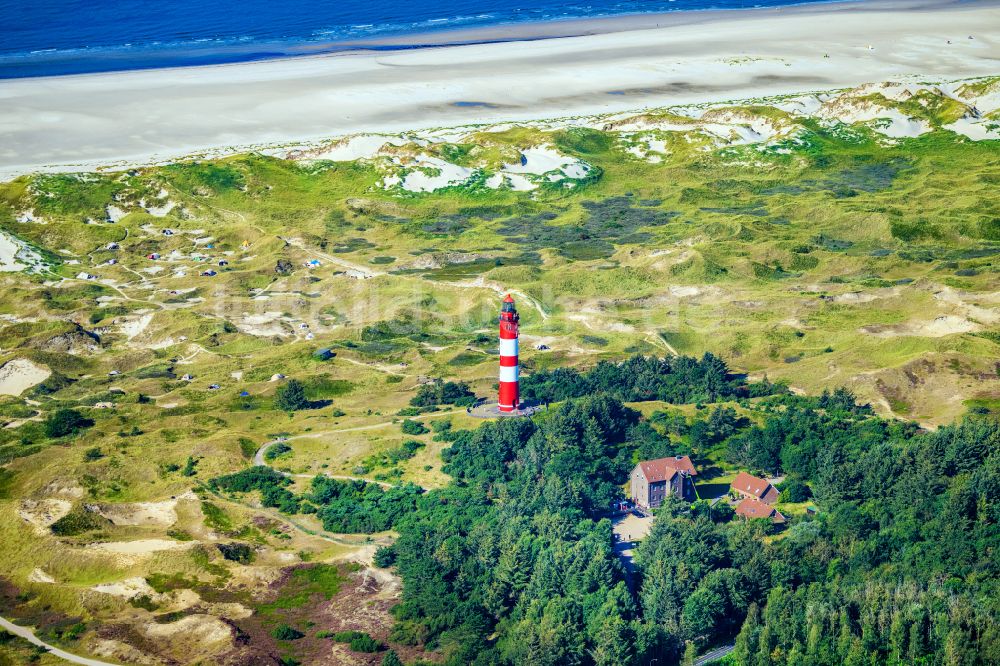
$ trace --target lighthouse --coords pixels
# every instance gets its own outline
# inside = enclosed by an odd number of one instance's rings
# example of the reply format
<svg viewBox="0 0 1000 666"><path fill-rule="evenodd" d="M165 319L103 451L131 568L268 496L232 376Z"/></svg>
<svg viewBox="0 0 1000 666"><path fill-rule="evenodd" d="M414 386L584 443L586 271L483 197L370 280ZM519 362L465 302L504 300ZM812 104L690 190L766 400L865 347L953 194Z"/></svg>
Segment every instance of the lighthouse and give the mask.
<svg viewBox="0 0 1000 666"><path fill-rule="evenodd" d="M519 406L519 392L518 379L519 373L518 354L519 316L516 310L513 298L508 294L503 301L499 318L500 359L499 378L499 390L498 409L502 412L515 412Z"/></svg>

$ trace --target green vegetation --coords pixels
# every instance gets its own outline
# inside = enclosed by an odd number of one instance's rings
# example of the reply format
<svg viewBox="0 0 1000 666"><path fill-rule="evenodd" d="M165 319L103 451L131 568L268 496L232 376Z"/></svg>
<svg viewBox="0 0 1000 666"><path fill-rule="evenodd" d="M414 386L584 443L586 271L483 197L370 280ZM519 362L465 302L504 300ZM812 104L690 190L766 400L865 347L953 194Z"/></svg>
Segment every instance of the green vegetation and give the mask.
<svg viewBox="0 0 1000 666"><path fill-rule="evenodd" d="M401 425L401 429L404 434L411 435L419 435L426 434L430 430L425 426L421 422L405 418Z"/></svg>
<svg viewBox="0 0 1000 666"><path fill-rule="evenodd" d="M736 663L786 664L793 654L817 664L934 660L957 651L970 657L997 650L993 634L981 632L996 620L990 599L999 573L990 565L997 498L989 484L1000 428L995 420L974 420L926 434L911 424L878 419L843 390L813 398L782 395L766 398L757 411L763 421L760 425L717 409L694 431L722 432L724 446L737 461L801 478L784 489L791 494L811 485L821 514L794 524L780 539L770 538L768 521L726 522L732 515L676 503L666 505L635 556L641 578L635 599L624 585L624 573L611 548L610 526L600 515L611 500L619 499L644 422L613 398L599 396L569 401L540 421L505 420L465 432L445 454L454 483L418 502L417 511L396 525L401 537L391 550L405 583L404 601L396 610L395 640L422 639L441 646L455 664L487 660L521 664L541 657L600 664L647 663L652 656L678 661L688 649L738 636ZM933 613L949 597L962 613ZM824 609L818 617L805 612L817 602ZM888 612L889 623L873 620Z"/></svg>
<svg viewBox="0 0 1000 666"><path fill-rule="evenodd" d="M275 407L281 410L290 412L308 408L311 404L306 396L304 386L297 380L291 379L277 390L275 397Z"/></svg>
<svg viewBox="0 0 1000 666"><path fill-rule="evenodd" d="M282 456L292 451L292 447L284 442L279 442L269 447L264 454L264 459L269 462L272 462Z"/></svg>
<svg viewBox="0 0 1000 666"><path fill-rule="evenodd" d="M212 502L206 501L201 501L201 509L205 519L205 524L211 529L224 532L232 529L233 524L230 518L222 509Z"/></svg>
<svg viewBox="0 0 1000 666"><path fill-rule="evenodd" d="M376 550L373 560L374 564L381 568L391 567L395 561L395 553L391 547L383 546Z"/></svg>
<svg viewBox="0 0 1000 666"><path fill-rule="evenodd" d="M247 544L234 542L230 543L223 543L217 544L217 548L224 558L231 561L246 565L252 563L255 558L255 553L252 547Z"/></svg>
<svg viewBox="0 0 1000 666"><path fill-rule="evenodd" d="M346 580L346 572L336 565L316 564L293 568L280 587L276 597L266 602L255 604L256 611L266 618L284 617L284 613L307 607L310 603L328 601L338 594Z"/></svg>
<svg viewBox="0 0 1000 666"><path fill-rule="evenodd" d="M245 471L211 480L210 488L235 493L260 492L263 506L275 507L286 513L315 513L327 531L339 533L369 533L387 530L412 509L421 490L410 484L386 489L377 484L362 481L334 479L323 476L314 477L308 492L298 496L287 490L290 480L274 470L264 467L253 467Z"/></svg>
<svg viewBox="0 0 1000 666"><path fill-rule="evenodd" d="M600 393L612 395L623 401L661 400L676 403L713 402L742 397L757 397L787 390L783 387L766 382L750 383L730 375L726 365L721 359L706 353L701 360L685 357L650 358L637 355L620 364L602 362L586 373L569 368L532 373L521 382L522 395L528 399L556 401Z"/></svg>
<svg viewBox="0 0 1000 666"><path fill-rule="evenodd" d="M699 121L666 109L600 122L605 129L476 131L455 144L395 145L394 157L426 152L482 172L468 183L426 194L381 186L398 165L383 157L358 163L286 160L255 154L96 174L31 175L0 186L0 228L38 249L47 264L36 274L1 272L0 364L28 361L51 374L19 395L0 396L0 599L11 618L90 639L112 637L147 652L162 644L143 638L155 597L128 605L92 588L141 576L158 592L193 590L204 600L197 613L220 614L234 600L256 611L236 624L233 654L192 653L178 641L152 661L310 662L319 647L312 622L355 607L386 614L390 594L373 599L345 567L322 564L366 552L404 578L392 635L351 623L399 651L357 659L441 663L673 663L720 642L740 639L734 663L995 663L994 422L1000 411L999 335L992 323L1000 246L996 141L971 141L942 127L968 111L957 99L927 91L900 101L867 90L854 97L928 121L932 132L888 140L870 123L850 125L783 112L767 99L710 111L735 129L770 122L781 134L756 145L731 145L698 129ZM602 514L637 459L692 455L702 498L724 495L736 471L784 475L778 507L791 521L784 529L735 521L726 503L667 506L636 555L637 574L629 587ZM511 289L520 312L523 397L551 405L528 421L485 424L460 409L495 394L497 290ZM541 145L590 166L585 177L541 182L532 193L486 187L485 175ZM87 543L178 540L185 546L135 558ZM308 635L253 654L279 622ZM291 475L249 465L260 444L275 441L266 459ZM996 91L995 79L964 82L953 90ZM155 621L170 624L195 611L164 608ZM163 217L143 210L170 200ZM128 214L107 224L109 205Z"/></svg>
<svg viewBox="0 0 1000 666"><path fill-rule="evenodd" d="M438 405L447 404L459 406L467 406L475 404L476 398L467 383L446 381L435 379L432 383L421 385L416 394L410 401L411 405L417 407L433 407Z"/></svg>
<svg viewBox="0 0 1000 666"><path fill-rule="evenodd" d="M303 638L305 634L287 624L278 624L272 631L272 635L275 639L285 641L291 641Z"/></svg>
<svg viewBox="0 0 1000 666"><path fill-rule="evenodd" d="M46 436L52 438L56 438L74 435L87 428L93 425L94 421L86 417L78 411L73 409L63 408L52 412L46 420L44 426L44 431Z"/></svg>
<svg viewBox="0 0 1000 666"><path fill-rule="evenodd" d="M209 483L210 489L236 493L260 492L262 505L269 507L276 507L283 511L292 513L297 511L299 507L298 500L286 487L291 483L290 479L268 467L255 466L237 473L213 479Z"/></svg>
<svg viewBox="0 0 1000 666"><path fill-rule="evenodd" d="M331 637L334 642L347 643L352 651L366 653L373 653L382 649L382 645L368 634L360 631L344 631L332 634Z"/></svg>
<svg viewBox="0 0 1000 666"><path fill-rule="evenodd" d="M78 505L73 508L70 512L53 523L50 527L52 533L58 536L75 536L111 527L111 522L97 513Z"/></svg>
<svg viewBox="0 0 1000 666"><path fill-rule="evenodd" d="M403 662L398 656L395 651L390 650L386 653L381 662L381 666L403 666Z"/></svg>
<svg viewBox="0 0 1000 666"><path fill-rule="evenodd" d="M378 532L390 529L413 509L422 490L412 485L407 485L385 489L377 484L358 481L346 481L317 476L312 479L310 492L305 496L316 508L316 514L321 520L325 529L331 532Z"/></svg>

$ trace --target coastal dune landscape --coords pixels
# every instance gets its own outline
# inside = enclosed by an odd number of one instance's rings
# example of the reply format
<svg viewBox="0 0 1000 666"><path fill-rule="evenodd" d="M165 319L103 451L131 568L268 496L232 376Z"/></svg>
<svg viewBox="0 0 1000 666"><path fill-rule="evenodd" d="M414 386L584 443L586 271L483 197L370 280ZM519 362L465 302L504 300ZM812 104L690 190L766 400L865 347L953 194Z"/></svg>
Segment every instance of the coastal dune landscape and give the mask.
<svg viewBox="0 0 1000 666"><path fill-rule="evenodd" d="M0 666L743 666L995 666L1000 654L1000 0L921 0L745 4L736 0L616 0L589 6L566 0L215 1L0 0Z"/></svg>
<svg viewBox="0 0 1000 666"><path fill-rule="evenodd" d="M570 22L554 31L552 27L511 26L427 37L445 44L418 48L400 38L397 50L380 51L393 43L358 43L355 51L248 63L4 81L0 89L0 175L9 177L36 170L70 170L160 162L199 153L217 155L325 139L360 132L389 132L461 125L601 114L648 107L742 99L797 92L837 89L904 76L955 79L996 73L1000 59L1000 4L991 0L968 2L877 2L820 4L744 11L708 11ZM447 41L485 42L448 45Z"/></svg>

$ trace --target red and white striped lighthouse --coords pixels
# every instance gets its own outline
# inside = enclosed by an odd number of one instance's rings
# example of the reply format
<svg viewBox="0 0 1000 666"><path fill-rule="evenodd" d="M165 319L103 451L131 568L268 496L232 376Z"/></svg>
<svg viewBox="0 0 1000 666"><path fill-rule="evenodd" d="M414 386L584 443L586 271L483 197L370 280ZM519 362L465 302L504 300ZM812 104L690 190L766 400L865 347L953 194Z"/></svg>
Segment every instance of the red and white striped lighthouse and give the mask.
<svg viewBox="0 0 1000 666"><path fill-rule="evenodd" d="M500 354L498 410L502 412L513 412L519 407L519 392L518 379L519 373L518 354L519 316L515 307L513 298L508 294L503 301L499 321Z"/></svg>

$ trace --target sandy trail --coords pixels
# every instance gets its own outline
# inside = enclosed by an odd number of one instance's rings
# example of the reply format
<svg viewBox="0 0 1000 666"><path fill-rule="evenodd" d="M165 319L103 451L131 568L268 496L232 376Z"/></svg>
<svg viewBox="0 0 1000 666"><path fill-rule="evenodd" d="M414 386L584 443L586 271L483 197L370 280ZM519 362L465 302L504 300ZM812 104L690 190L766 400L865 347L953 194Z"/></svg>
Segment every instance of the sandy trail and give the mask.
<svg viewBox="0 0 1000 666"><path fill-rule="evenodd" d="M54 656L69 662L86 666L117 666L109 662L105 662L94 659L79 656L65 651L52 645L46 643L39 639L30 628L23 627L12 623L4 618L0 617L0 628L5 630L26 640L32 644L43 648Z"/></svg>
<svg viewBox="0 0 1000 666"><path fill-rule="evenodd" d="M105 542L88 544L86 548L114 554L134 556L146 556L157 552L190 548L194 542L185 542L152 538L118 542Z"/></svg>
<svg viewBox="0 0 1000 666"><path fill-rule="evenodd" d="M265 459L266 450L280 441L289 441L297 439L316 438L324 437L332 434L380 429L394 424L391 420L374 424L308 433L292 436L282 440L274 440L264 443L256 452L253 459L254 466L264 466L274 468ZM391 488L396 486L389 483L355 476L324 474L330 478L346 480L355 480L374 483L386 488ZM466 413L466 409L458 409L449 411L433 412L433 416L443 416ZM312 478L317 474L293 474L280 472L287 476L299 478ZM422 487L425 491L430 490Z"/></svg>

